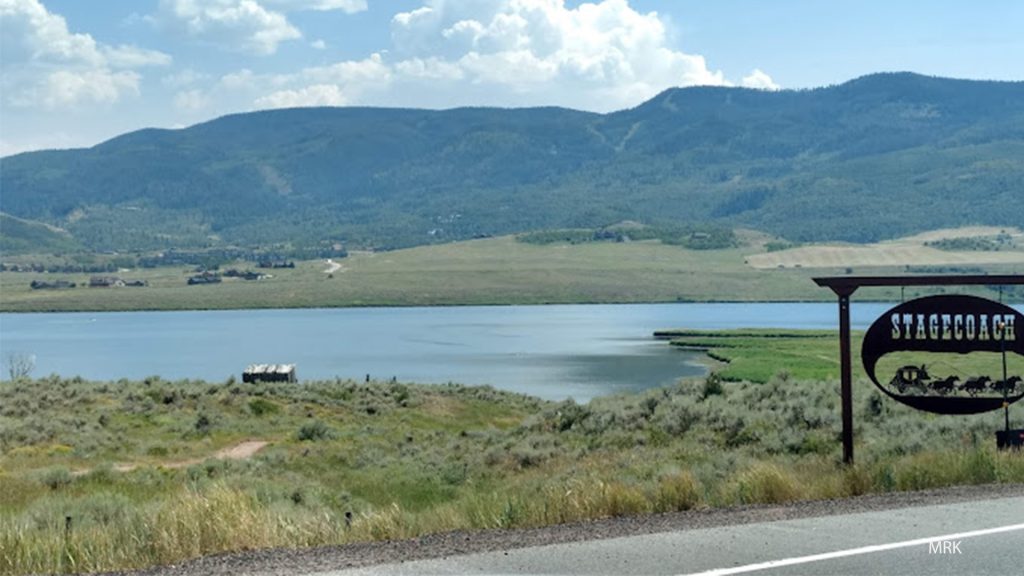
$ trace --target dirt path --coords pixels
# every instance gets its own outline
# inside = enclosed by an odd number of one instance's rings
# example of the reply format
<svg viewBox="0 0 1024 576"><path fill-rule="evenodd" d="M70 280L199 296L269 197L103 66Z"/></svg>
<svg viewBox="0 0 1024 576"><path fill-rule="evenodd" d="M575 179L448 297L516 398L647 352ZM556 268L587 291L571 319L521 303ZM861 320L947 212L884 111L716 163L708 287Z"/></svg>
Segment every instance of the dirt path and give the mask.
<svg viewBox="0 0 1024 576"><path fill-rule="evenodd" d="M174 469L183 468L201 463L210 458L222 460L240 460L250 458L270 443L266 441L256 440L249 440L217 451L209 458L196 458L185 460L159 463L155 465L163 468ZM113 466L113 470L120 472L128 472L143 466L153 465L149 463L120 463ZM79 476L86 474L91 470L76 470L72 475Z"/></svg>
<svg viewBox="0 0 1024 576"><path fill-rule="evenodd" d="M237 445L223 449L215 453L214 458L219 459L226 459L237 460L249 458L254 455L260 450L270 443L266 441L246 441Z"/></svg>
<svg viewBox="0 0 1024 576"><path fill-rule="evenodd" d="M326 263L329 267L323 271L326 274L331 274L342 269L344 267L340 264L335 262L331 259L327 259Z"/></svg>

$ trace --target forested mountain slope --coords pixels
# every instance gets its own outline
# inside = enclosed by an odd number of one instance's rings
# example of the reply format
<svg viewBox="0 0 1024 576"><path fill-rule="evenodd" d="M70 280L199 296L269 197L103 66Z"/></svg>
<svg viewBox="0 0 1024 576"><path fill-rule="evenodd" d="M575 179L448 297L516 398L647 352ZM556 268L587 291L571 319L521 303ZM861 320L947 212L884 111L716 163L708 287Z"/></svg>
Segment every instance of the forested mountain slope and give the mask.
<svg viewBox="0 0 1024 576"><path fill-rule="evenodd" d="M795 240L873 241L927 229L973 224L1015 225L1024 220L1024 83L952 80L903 73L871 75L836 86L811 90L770 92L736 88L700 87L668 90L636 108L603 115L555 108L511 109L467 108L442 111L362 108L315 108L265 111L228 116L181 130L140 130L87 149L27 153L0 159L0 210L13 216L58 226L92 249L147 249L235 244L346 242L351 246L395 247L535 229L600 226L624 220L660 223L707 221L758 228Z"/></svg>

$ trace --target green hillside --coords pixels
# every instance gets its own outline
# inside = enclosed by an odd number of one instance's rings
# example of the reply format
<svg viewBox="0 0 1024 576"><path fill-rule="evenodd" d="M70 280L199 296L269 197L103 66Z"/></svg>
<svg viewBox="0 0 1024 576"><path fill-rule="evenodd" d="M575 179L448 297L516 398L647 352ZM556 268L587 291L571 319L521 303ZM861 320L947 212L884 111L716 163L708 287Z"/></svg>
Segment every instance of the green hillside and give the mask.
<svg viewBox="0 0 1024 576"><path fill-rule="evenodd" d="M0 208L9 214L61 226L92 249L112 250L341 241L353 247L391 248L542 229L594 228L629 219L656 225L700 222L760 229L796 241L832 240L873 241L925 230L969 224L1017 225L1024 211L1024 83L951 80L904 73L871 75L836 86L810 90L770 92L736 88L702 87L668 90L636 108L603 115L555 108L419 110L355 108L316 108L266 111L229 116L181 130L141 130L87 149L27 153L0 159Z"/></svg>
<svg viewBox="0 0 1024 576"><path fill-rule="evenodd" d="M14 254L40 251L54 253L82 250L82 246L78 245L68 234L37 222L28 221L0 213L0 252L7 254Z"/></svg>

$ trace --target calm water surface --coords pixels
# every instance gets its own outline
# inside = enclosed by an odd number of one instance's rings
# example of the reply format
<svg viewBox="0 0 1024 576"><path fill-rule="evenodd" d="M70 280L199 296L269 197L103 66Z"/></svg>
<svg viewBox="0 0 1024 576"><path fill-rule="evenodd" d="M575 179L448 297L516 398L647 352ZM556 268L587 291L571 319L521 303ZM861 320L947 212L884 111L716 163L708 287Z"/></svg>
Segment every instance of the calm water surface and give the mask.
<svg viewBox="0 0 1024 576"><path fill-rule="evenodd" d="M196 378L221 381L252 363L296 363L300 379L396 377L401 381L479 383L551 399L573 398L581 402L597 396L667 385L679 378L704 373L695 354L676 350L651 338L654 330L679 327L706 329L754 327L831 329L837 326L836 305L827 303L683 304L328 309L102 313L0 314L0 351L33 354L37 362L33 375L57 374L95 379L141 378L155 374L167 379ZM851 317L855 328L864 328L891 305L883 304L854 304Z"/></svg>

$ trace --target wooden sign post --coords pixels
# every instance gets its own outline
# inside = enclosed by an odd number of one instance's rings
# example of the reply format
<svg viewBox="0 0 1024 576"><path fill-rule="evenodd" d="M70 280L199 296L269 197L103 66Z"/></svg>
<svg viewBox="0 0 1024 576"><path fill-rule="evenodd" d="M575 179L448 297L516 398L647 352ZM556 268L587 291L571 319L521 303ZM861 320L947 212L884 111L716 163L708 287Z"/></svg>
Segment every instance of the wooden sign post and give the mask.
<svg viewBox="0 0 1024 576"><path fill-rule="evenodd" d="M991 286L1024 285L1024 275L917 275L913 276L854 276L820 277L812 279L820 286L830 288L838 297L839 310L842 428L843 460L844 464L852 464L854 459L852 377L851 337L850 330L850 297L861 287L950 286Z"/></svg>

